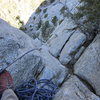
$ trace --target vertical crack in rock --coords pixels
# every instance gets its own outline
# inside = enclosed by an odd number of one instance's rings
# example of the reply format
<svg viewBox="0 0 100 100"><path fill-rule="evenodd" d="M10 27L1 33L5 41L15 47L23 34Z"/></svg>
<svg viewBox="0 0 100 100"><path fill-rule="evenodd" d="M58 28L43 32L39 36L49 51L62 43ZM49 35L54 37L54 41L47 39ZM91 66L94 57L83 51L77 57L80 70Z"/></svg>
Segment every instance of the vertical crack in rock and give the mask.
<svg viewBox="0 0 100 100"><path fill-rule="evenodd" d="M70 37L74 34L76 30L74 30L74 32L73 30L71 34L62 47L59 54L57 58L59 58L60 55L67 42L69 41Z"/></svg>
<svg viewBox="0 0 100 100"><path fill-rule="evenodd" d="M74 74L76 76L80 79L81 83L82 81L84 85L92 92L96 95L96 91L95 90L90 83L86 80L82 78L78 75Z"/></svg>

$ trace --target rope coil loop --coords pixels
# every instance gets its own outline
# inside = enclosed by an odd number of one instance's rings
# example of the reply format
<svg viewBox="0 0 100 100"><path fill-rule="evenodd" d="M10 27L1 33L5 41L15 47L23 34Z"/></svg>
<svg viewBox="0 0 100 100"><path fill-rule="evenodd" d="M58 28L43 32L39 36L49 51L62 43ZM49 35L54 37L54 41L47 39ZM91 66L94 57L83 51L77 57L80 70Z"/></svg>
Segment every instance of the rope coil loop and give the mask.
<svg viewBox="0 0 100 100"><path fill-rule="evenodd" d="M17 87L15 91L18 96L20 100L52 100L53 98L53 97L57 91L58 90L58 86L55 85L52 81L45 79L43 79L36 81L36 79L33 79L31 80L27 82L26 82L18 87Z"/></svg>

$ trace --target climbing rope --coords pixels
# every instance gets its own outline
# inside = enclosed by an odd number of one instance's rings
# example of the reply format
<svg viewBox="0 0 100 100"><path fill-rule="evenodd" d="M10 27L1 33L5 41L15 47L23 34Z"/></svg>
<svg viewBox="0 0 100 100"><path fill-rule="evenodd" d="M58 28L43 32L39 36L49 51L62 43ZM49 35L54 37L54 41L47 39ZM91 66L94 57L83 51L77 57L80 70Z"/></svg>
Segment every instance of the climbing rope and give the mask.
<svg viewBox="0 0 100 100"><path fill-rule="evenodd" d="M54 96L58 89L58 86L54 84L51 80L43 79L36 81L36 79L33 79L27 82L25 82L18 87L17 87L15 91L18 96L20 100L52 100Z"/></svg>
<svg viewBox="0 0 100 100"><path fill-rule="evenodd" d="M15 93L16 93L20 100L52 100L56 92L57 92L58 86L54 84L51 80L44 79L36 81L38 80L35 79L33 79L27 82L25 82L19 86L15 89ZM24 54L11 63L10 65L2 69L0 69L0 74L1 74L8 68L16 62L27 54L35 50L39 50L37 49L33 49L29 51Z"/></svg>

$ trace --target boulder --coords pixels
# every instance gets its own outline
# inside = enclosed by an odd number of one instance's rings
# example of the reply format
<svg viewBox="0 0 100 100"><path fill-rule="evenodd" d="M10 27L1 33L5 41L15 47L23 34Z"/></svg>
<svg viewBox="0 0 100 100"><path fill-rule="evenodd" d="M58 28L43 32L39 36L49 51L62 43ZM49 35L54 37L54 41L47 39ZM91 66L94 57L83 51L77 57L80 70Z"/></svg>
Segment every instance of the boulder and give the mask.
<svg viewBox="0 0 100 100"><path fill-rule="evenodd" d="M25 82L31 80L29 79L37 78L38 74L41 73L42 69L43 71L44 66L42 60L42 58L41 57L36 55L35 52L35 50L34 50L29 53L25 55L9 67L7 69L11 74L14 80L15 87L16 86L17 86Z"/></svg>
<svg viewBox="0 0 100 100"><path fill-rule="evenodd" d="M67 80L63 85L59 91L58 91L53 100L100 100L100 98L90 91L76 76L71 76L70 79Z"/></svg>
<svg viewBox="0 0 100 100"><path fill-rule="evenodd" d="M53 82L57 84L61 84L68 75L68 70L65 66L61 65L61 63L46 50L48 49L42 48L40 51L40 55L43 61L43 63L45 67L42 72L39 76L39 79L49 79L53 81Z"/></svg>
<svg viewBox="0 0 100 100"><path fill-rule="evenodd" d="M23 32L19 30L16 28L12 27L7 23L1 19L0 20L0 55L2 59L0 59L1 60L2 60L0 64L1 64L2 67L7 66L8 63L8 66L11 62L19 56L21 55L19 54L23 54L27 51L35 48L38 48L34 42L34 40L28 36Z"/></svg>
<svg viewBox="0 0 100 100"><path fill-rule="evenodd" d="M85 51L80 58L76 63L74 67L75 73L76 74L88 82L89 82L89 85L90 83L98 95L100 95L100 77L99 79L100 75L100 35L97 35L94 40Z"/></svg>
<svg viewBox="0 0 100 100"><path fill-rule="evenodd" d="M75 55L82 46L86 40L86 36L80 31L79 30L75 30L74 34L71 36L69 40L65 45L61 52L59 59L62 64L66 65L71 62L74 58Z"/></svg>
<svg viewBox="0 0 100 100"><path fill-rule="evenodd" d="M49 50L52 55L56 57L58 57L63 47L67 41L68 41L72 34L74 34L74 32L73 28L77 27L76 26L73 21L69 18L66 18L55 30L52 34L53 34L51 38L47 41L48 47L49 45Z"/></svg>
<svg viewBox="0 0 100 100"><path fill-rule="evenodd" d="M61 65L59 61L51 55L50 54L47 50L47 49L42 48L38 50L35 50L26 55L17 62L12 65L8 70L10 71L13 76L15 80L15 83L22 83L22 82L30 79L36 77L34 78L41 79L46 79L51 80L55 83L59 85L60 84L61 84L68 75L68 69L64 67L66 66ZM19 77L20 76L22 77Z"/></svg>
<svg viewBox="0 0 100 100"><path fill-rule="evenodd" d="M8 24L4 21L0 19L0 67L3 68L4 68L10 65L11 64L12 64L8 69L9 73L10 72L14 79L15 83L16 84L20 84L20 82L24 81L31 78L33 74L33 77L36 72L37 70L38 69L42 67L41 61L41 58L36 56L31 52L38 48L35 43L34 40L24 33L16 28L13 27ZM21 58L20 57L24 54L26 53L26 55L25 55ZM18 60L15 62L15 61L17 58ZM41 64L39 67L38 64ZM20 59L18 59L19 57ZM14 61L15 63L13 63ZM30 53L27 53L28 52ZM32 70L33 69L35 70Z"/></svg>
<svg viewBox="0 0 100 100"><path fill-rule="evenodd" d="M34 77L40 79L50 79L54 81L55 83L60 84L61 84L68 74L68 69L61 65L59 61L51 55L49 54L48 49L43 49L43 46L41 47L40 48L41 44L38 40L34 40L27 35L21 31L11 26L4 21L2 20L0 20L0 67L3 68L4 68L10 65L7 69L11 74L14 80L15 84L15 86L17 86L25 81L27 81Z"/></svg>

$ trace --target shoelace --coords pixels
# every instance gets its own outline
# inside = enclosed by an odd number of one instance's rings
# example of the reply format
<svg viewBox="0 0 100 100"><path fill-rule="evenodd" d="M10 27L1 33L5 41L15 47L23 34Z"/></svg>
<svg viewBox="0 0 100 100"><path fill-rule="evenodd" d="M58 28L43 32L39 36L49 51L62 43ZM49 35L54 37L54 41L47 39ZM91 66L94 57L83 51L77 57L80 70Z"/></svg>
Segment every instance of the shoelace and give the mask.
<svg viewBox="0 0 100 100"><path fill-rule="evenodd" d="M45 79L40 80L36 81L37 80L33 79L29 81L24 83L18 87L17 87L15 91L18 96L20 100L52 100L54 96L58 89L58 85L57 87L52 81Z"/></svg>

